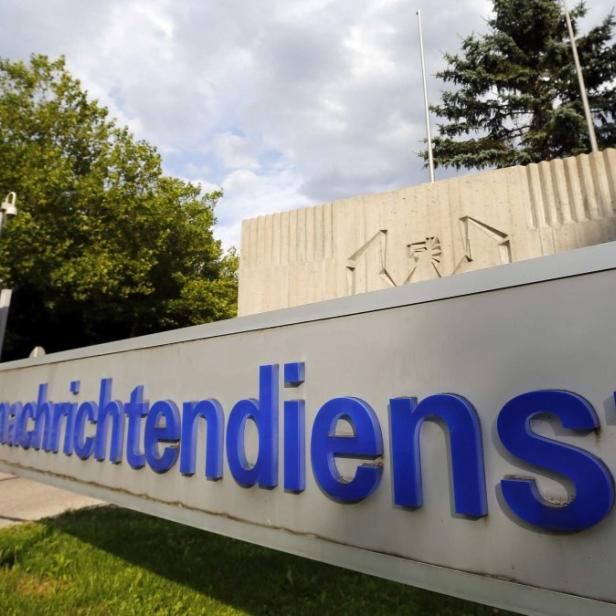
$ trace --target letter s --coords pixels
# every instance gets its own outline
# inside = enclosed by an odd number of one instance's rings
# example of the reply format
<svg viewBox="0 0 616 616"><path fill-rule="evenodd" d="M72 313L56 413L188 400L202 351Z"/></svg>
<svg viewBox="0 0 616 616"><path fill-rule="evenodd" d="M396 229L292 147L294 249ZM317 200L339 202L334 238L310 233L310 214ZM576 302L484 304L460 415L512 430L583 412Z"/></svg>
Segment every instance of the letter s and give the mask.
<svg viewBox="0 0 616 616"><path fill-rule="evenodd" d="M549 530L572 533L588 529L602 520L612 509L614 502L614 482L609 470L601 460L585 450L540 436L532 431L531 420L537 416L547 414L557 417L565 428L578 431L590 431L600 427L598 417L589 402L575 393L556 390L546 390L526 393L516 397L507 403L500 412L497 422L498 435L505 448L512 454L525 462L566 477L575 485L575 499L564 506L554 506L542 498L533 479L507 478L501 481L502 495L513 513L528 523Z"/></svg>

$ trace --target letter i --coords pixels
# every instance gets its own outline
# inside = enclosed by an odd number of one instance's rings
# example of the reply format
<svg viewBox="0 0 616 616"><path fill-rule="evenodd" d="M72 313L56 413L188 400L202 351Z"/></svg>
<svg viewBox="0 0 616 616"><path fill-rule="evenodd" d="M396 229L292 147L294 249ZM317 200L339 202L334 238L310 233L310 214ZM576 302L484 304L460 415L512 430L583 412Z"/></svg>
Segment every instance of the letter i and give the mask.
<svg viewBox="0 0 616 616"><path fill-rule="evenodd" d="M66 433L64 443L63 451L65 455L69 456L73 454L73 441L74 421L78 406L77 402L69 402L71 403L66 403L68 408L68 412L66 420ZM79 395L80 391L80 386L81 384L79 380L74 380L70 382L70 392L75 396Z"/></svg>
<svg viewBox="0 0 616 616"><path fill-rule="evenodd" d="M284 402L284 489L289 492L298 493L305 491L305 400L290 400ZM284 365L284 388L298 388L305 381L305 363L290 363Z"/></svg>

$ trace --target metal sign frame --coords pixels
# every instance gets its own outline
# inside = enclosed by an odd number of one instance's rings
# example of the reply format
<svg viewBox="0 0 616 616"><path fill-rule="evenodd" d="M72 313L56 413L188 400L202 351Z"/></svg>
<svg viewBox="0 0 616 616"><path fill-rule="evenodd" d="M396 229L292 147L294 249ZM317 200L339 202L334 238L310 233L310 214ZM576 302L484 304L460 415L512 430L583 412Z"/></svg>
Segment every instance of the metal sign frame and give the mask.
<svg viewBox="0 0 616 616"><path fill-rule="evenodd" d="M100 377L125 374L128 365L145 379L150 370L156 370L153 354L170 353L179 360L192 344L227 346L232 341L261 349L257 354L284 362L302 354L301 347L291 351L293 339L301 339L309 327L311 337L320 328L331 340L331 326L350 332L347 340L357 339L356 325L364 318L379 318L381 323L400 318L406 323L411 310L420 310L427 323L439 317L440 306L453 306L470 300L485 308L486 319L492 323L526 312L527 319L533 317L532 299L541 301L543 294L550 294L551 305L558 298L583 293L593 293L592 300L604 293L608 303L616 301L613 290L616 279L616 242L553 256L358 296L44 356L0 365L0 398L13 400L30 396L35 385L46 379L52 386L59 371L76 376L82 370ZM0 470L92 496L125 507L250 542L419 587L531 615L554 616L601 616L615 613L616 600L589 589L587 595L578 579L575 593L544 588L528 574L505 576L502 571L431 563L384 549L368 549L357 541L348 541L334 519L331 533L320 535L309 525L277 524L275 514L283 517L299 496L278 490L247 489L234 486L228 488L241 505L254 501L256 514L243 520L224 510L208 510L164 497L166 489L176 490L179 478L151 473L142 476L123 465L89 460L81 465L74 455L68 462L59 455L5 446L0 446ZM528 529L528 545L554 542L557 551L569 542L603 544L616 534L613 511L609 519L584 534L543 539ZM609 305L598 315L580 316L580 332L572 331L572 344L578 344L587 333L615 336L602 321ZM327 497L313 486L305 501L311 507L324 507L353 526L355 518L351 505L327 504ZM535 382L540 383L543 375L527 370L525 378L507 386L520 393ZM594 386L593 376L572 373L563 377L577 387ZM384 496L378 505L370 502L360 515L389 515ZM490 509L517 533L527 532L497 512L496 498L490 494ZM611 564L606 563L588 572L589 580L594 576L611 577ZM171 384L183 378L176 365L165 378ZM504 300L513 313L500 315L493 304ZM487 474L501 477L501 469L492 474L496 452L487 462ZM595 398L611 396L612 391L582 392ZM616 429L603 420L603 409L598 409L606 433L616 433ZM384 349L395 340L395 331L385 333ZM432 431L428 437L431 449L442 438ZM616 474L616 456L609 452L608 466ZM371 384L355 382L360 392L370 392ZM494 438L487 423L483 428L486 442ZM511 556L512 563L524 562L524 553ZM260 357L246 358L254 366L264 362ZM570 319L572 312L563 305L562 315L554 314ZM455 528L476 529L481 521ZM614 449L606 440L602 455ZM386 434L386 415L379 416ZM561 580L558 584L564 588L572 580ZM475 323L481 323L483 315L474 315ZM353 380L350 376L344 386L346 392ZM456 554L456 560L464 563L464 554ZM390 474L386 463L383 476ZM225 386L233 387L233 378ZM469 562L477 555L468 554Z"/></svg>

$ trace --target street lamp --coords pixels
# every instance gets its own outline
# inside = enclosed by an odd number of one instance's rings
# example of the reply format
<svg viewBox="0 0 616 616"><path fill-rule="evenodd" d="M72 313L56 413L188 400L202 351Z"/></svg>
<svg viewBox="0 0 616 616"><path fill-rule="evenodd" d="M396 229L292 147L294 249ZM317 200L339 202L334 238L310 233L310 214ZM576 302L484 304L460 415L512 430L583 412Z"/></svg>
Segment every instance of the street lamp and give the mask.
<svg viewBox="0 0 616 616"><path fill-rule="evenodd" d="M0 359L2 351L12 293L12 289L2 289L0 292ZM9 192L0 206L0 232L4 225L7 218L17 216L16 199L16 192Z"/></svg>
<svg viewBox="0 0 616 616"><path fill-rule="evenodd" d="M0 206L0 230L3 225L6 218L15 216L17 214L16 201L16 192L9 192Z"/></svg>

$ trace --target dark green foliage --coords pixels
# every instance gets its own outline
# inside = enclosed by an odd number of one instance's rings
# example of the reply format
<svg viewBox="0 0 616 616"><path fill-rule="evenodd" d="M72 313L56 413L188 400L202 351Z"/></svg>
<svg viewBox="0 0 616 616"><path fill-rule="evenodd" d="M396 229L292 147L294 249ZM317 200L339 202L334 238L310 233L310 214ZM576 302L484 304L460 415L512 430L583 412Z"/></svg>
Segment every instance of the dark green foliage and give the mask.
<svg viewBox="0 0 616 616"><path fill-rule="evenodd" d="M482 36L472 35L464 39L460 55L445 55L448 67L437 75L454 89L443 92L441 104L432 109L442 119L434 150L437 165L466 168L505 167L589 152L589 139L564 15L559 0L494 0L494 17L488 21L489 32ZM616 146L616 44L611 40L616 22L613 12L597 27L576 39L600 147ZM570 12L574 23L588 12L583 1Z"/></svg>
<svg viewBox="0 0 616 616"><path fill-rule="evenodd" d="M3 616L70 614L76 616L167 616L176 615L247 616L289 615L296 616L330 615L351 616L507 616L506 612L443 596L296 557L114 507L77 511L41 522L0 530L0 600Z"/></svg>
<svg viewBox="0 0 616 616"><path fill-rule="evenodd" d="M11 310L4 358L25 355L37 344L53 351L225 318L234 315L237 291L236 254L224 255L219 242L213 239L214 207L221 194L203 194L198 186L163 175L158 151L145 141L136 141L128 131L109 119L107 110L89 98L78 81L67 72L63 59L51 61L44 56L32 56L29 64L0 59L0 197L10 191L17 192L19 214L6 225L0 238L0 281L16 290Z"/></svg>

